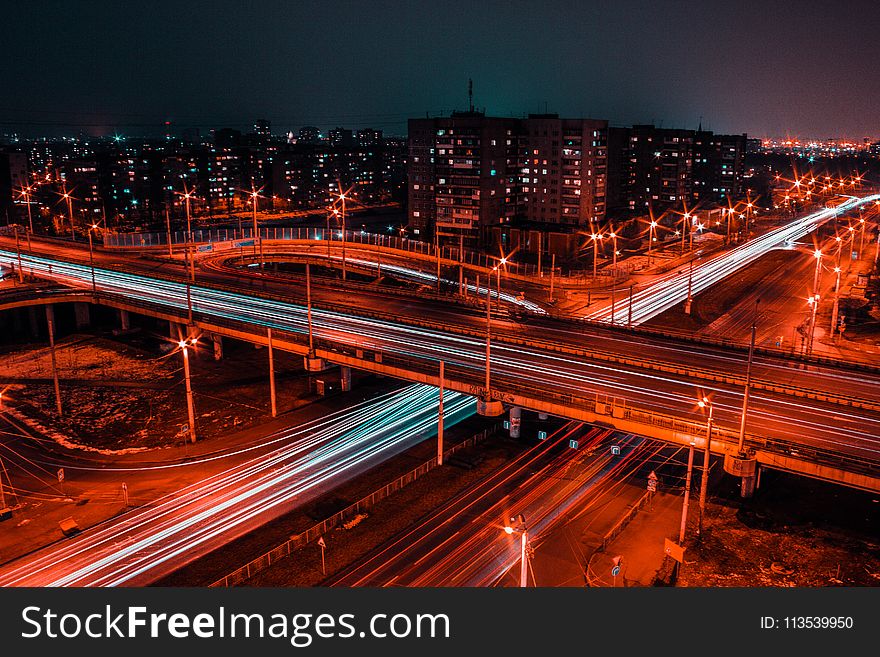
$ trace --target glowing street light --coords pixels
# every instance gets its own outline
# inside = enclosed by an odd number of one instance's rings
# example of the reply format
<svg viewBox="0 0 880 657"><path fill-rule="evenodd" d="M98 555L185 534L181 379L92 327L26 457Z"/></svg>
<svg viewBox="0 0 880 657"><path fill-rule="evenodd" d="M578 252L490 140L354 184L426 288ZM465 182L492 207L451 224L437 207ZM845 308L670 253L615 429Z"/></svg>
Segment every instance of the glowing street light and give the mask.
<svg viewBox="0 0 880 657"><path fill-rule="evenodd" d="M89 252L89 256L91 272L92 290L94 295L96 292L96 286L95 271L93 251L93 244L92 231L98 230L99 226L97 224L93 224L88 228Z"/></svg>
<svg viewBox="0 0 880 657"><path fill-rule="evenodd" d="M649 267L652 262L652 250L655 230L657 226L657 222L653 219L650 223L649 238L649 247L648 251L649 263Z"/></svg>
<svg viewBox="0 0 880 657"><path fill-rule="evenodd" d="M195 348L197 342L197 338L188 338L179 341L178 345L182 354L184 365L185 381L189 426L190 442L196 443L196 438L195 415L189 363L188 350L189 346Z"/></svg>
<svg viewBox="0 0 880 657"><path fill-rule="evenodd" d="M528 566L528 531L523 513L518 515L510 519L510 523L516 523L516 526L510 525L504 526L504 532L511 536L515 533L519 533L521 537L520 548L520 587L524 588L528 586L528 580L527 576Z"/></svg>
<svg viewBox="0 0 880 657"><path fill-rule="evenodd" d="M264 264L262 238L259 234L257 219L257 210L258 198L260 198L259 190L254 189L252 185L252 189L249 193L252 202L253 220L254 246L254 255L256 255L257 249L257 242L259 242L259 248L260 262L259 267L263 270Z"/></svg>
<svg viewBox="0 0 880 657"><path fill-rule="evenodd" d="M698 403L698 407L702 409L708 409L708 413L706 429L706 439L703 460L701 486L699 502L698 536L702 537L703 533L703 520L704 516L708 483L710 458L710 448L713 423L713 414L714 406L709 398L704 396Z"/></svg>

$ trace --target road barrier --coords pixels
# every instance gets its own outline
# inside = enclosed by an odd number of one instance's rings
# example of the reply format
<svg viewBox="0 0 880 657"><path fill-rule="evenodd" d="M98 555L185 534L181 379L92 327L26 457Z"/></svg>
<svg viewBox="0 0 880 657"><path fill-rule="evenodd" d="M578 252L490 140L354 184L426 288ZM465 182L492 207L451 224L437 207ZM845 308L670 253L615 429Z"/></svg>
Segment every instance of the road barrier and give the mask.
<svg viewBox="0 0 880 657"><path fill-rule="evenodd" d="M315 540L344 523L346 519L354 517L362 511L372 508L375 504L401 489L437 467L437 460L436 456L431 459L330 517L299 534L293 535L290 539L211 584L210 587L230 587L239 585L278 561L290 556L293 551ZM444 460L461 450L475 445L496 434L501 425L498 423L459 443L444 452Z"/></svg>

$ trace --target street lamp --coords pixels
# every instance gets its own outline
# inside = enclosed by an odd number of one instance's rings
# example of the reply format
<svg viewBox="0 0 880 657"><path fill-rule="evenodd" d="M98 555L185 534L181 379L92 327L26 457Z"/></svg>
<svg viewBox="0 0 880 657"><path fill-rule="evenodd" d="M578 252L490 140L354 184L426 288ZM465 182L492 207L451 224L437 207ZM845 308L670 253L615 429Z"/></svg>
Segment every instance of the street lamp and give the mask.
<svg viewBox="0 0 880 657"><path fill-rule="evenodd" d="M528 557L527 553L528 545L528 533L523 513L518 515L510 519L510 523L516 523L516 526L510 525L504 527L504 531L509 535L516 533L521 534L520 559L521 566L520 569L520 587L525 588L527 584Z"/></svg>
<svg viewBox="0 0 880 657"><path fill-rule="evenodd" d="M95 271L93 251L93 244L92 231L98 229L98 224L93 224L88 228L89 250L89 256L91 272L92 290L94 295L96 292L96 288Z"/></svg>
<svg viewBox="0 0 880 657"><path fill-rule="evenodd" d="M63 191L62 197L66 200L68 209L68 213L71 226L72 241L76 241L75 233L75 229L73 212L72 207L72 197L65 187Z"/></svg>
<svg viewBox="0 0 880 657"><path fill-rule="evenodd" d="M830 331L832 340L833 340L836 329L838 313L839 311L839 289L840 283L841 267L837 266L832 270L836 273L835 295L833 307Z"/></svg>
<svg viewBox="0 0 880 657"><path fill-rule="evenodd" d="M652 264L652 250L655 230L657 226L657 222L653 220L650 222L649 239L649 250L648 248L649 266Z"/></svg>
<svg viewBox="0 0 880 657"><path fill-rule="evenodd" d="M708 397L704 397L698 402L698 406L702 409L708 408L708 413L706 429L706 438L704 454L699 506L698 536L702 537L703 533L703 520L705 512L705 508L709 473L710 455L710 447L713 422L713 414L714 406Z"/></svg>
<svg viewBox="0 0 880 657"><path fill-rule="evenodd" d="M617 260L618 253L617 246L617 235L613 228L612 229L609 235L613 242L612 247L613 245L612 268L616 276Z"/></svg>
<svg viewBox="0 0 880 657"><path fill-rule="evenodd" d="M595 279L597 276L598 250L598 241L604 238L603 234L599 233L592 233L591 237L593 244L593 250L594 254L593 261L593 278Z"/></svg>
<svg viewBox="0 0 880 657"><path fill-rule="evenodd" d="M183 357L185 377L185 381L190 438L191 442L195 443L196 439L195 416L189 362L188 349L191 345L194 349L197 343L197 338L188 338L179 341L178 345L181 351Z"/></svg>
<svg viewBox="0 0 880 657"><path fill-rule="evenodd" d="M254 255L256 255L257 249L257 241L259 241L260 265L260 269L263 269L264 263L262 239L259 235L257 220L257 206L259 195L259 190L254 189L252 185L252 189L249 195L251 195L253 216L254 244Z"/></svg>

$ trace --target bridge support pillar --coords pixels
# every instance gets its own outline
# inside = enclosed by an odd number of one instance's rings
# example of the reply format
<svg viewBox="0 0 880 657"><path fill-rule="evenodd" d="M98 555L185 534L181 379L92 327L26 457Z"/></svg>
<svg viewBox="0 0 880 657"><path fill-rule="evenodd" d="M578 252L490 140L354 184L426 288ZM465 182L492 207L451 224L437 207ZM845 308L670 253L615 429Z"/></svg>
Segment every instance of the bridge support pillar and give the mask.
<svg viewBox="0 0 880 657"><path fill-rule="evenodd" d="M509 411L509 434L511 438L520 438L521 416L522 409L518 406L512 406Z"/></svg>
<svg viewBox="0 0 880 657"><path fill-rule="evenodd" d="M340 374L341 388L343 392L347 392L351 390L351 368L346 366L340 366Z"/></svg>
<svg viewBox="0 0 880 657"><path fill-rule="evenodd" d="M130 318L128 310L119 310L119 321L121 330L126 331L130 329Z"/></svg>
<svg viewBox="0 0 880 657"><path fill-rule="evenodd" d="M212 334L213 352L215 361L220 361L223 357L223 343L222 336L216 334Z"/></svg>
<svg viewBox="0 0 880 657"><path fill-rule="evenodd" d="M78 302L74 303L75 325L78 330L89 326L90 322L90 317L89 304Z"/></svg>
<svg viewBox="0 0 880 657"><path fill-rule="evenodd" d="M488 417L496 417L501 415L504 411L503 405L501 401L483 398L477 400L477 414Z"/></svg>
<svg viewBox="0 0 880 657"><path fill-rule="evenodd" d="M304 357L304 368L309 372L318 372L322 371L327 368L323 359L308 355Z"/></svg>
<svg viewBox="0 0 880 657"><path fill-rule="evenodd" d="M750 498L754 492L759 474L758 470L757 461L753 456L743 455L726 454L724 460L724 470L728 473L741 478L741 497L746 498Z"/></svg>

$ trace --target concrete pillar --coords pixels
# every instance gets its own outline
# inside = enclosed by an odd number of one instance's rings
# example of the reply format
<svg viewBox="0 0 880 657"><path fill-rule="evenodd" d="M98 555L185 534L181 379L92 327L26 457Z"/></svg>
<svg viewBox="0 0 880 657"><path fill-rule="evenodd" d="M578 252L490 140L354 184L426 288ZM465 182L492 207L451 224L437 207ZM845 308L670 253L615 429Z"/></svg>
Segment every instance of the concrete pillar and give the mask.
<svg viewBox="0 0 880 657"><path fill-rule="evenodd" d="M216 334L212 334L213 352L215 361L220 361L223 357L223 343L222 336Z"/></svg>
<svg viewBox="0 0 880 657"><path fill-rule="evenodd" d="M520 438L521 416L521 407L515 406L511 406L509 413L509 434L511 438Z"/></svg>
<svg viewBox="0 0 880 657"><path fill-rule="evenodd" d="M169 321L169 336L172 341L177 342L186 337L186 332L181 324L173 321Z"/></svg>
<svg viewBox="0 0 880 657"><path fill-rule="evenodd" d="M77 330L88 327L90 323L90 313L89 304L78 302L74 304L75 324Z"/></svg>
<svg viewBox="0 0 880 657"><path fill-rule="evenodd" d="M482 398L477 399L477 414L487 417L496 417L502 414L504 411L503 403L501 401Z"/></svg>
<svg viewBox="0 0 880 657"><path fill-rule="evenodd" d="M346 366L340 366L340 373L341 387L342 391L346 392L351 390L351 368Z"/></svg>
<svg viewBox="0 0 880 657"><path fill-rule="evenodd" d="M304 356L304 368L309 372L316 372L323 371L326 367L324 360L320 358L311 358L308 356Z"/></svg>
<svg viewBox="0 0 880 657"><path fill-rule="evenodd" d="M130 329L130 319L129 314L127 310L119 310L119 318L120 326L121 330L126 331Z"/></svg>
<svg viewBox="0 0 880 657"><path fill-rule="evenodd" d="M749 477L741 477L741 498L750 498L753 496L756 485L757 477L753 476Z"/></svg>

